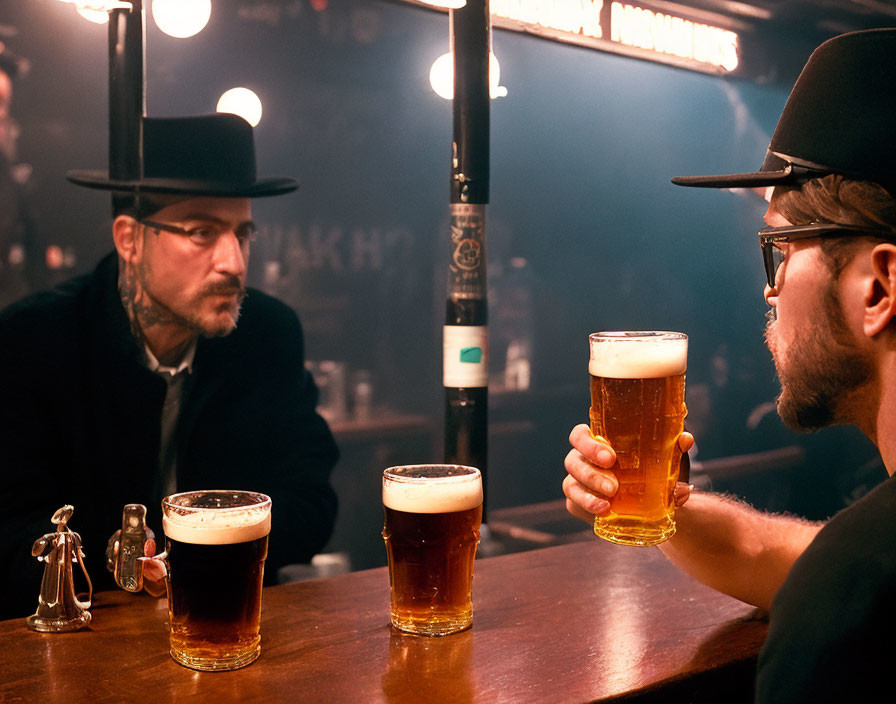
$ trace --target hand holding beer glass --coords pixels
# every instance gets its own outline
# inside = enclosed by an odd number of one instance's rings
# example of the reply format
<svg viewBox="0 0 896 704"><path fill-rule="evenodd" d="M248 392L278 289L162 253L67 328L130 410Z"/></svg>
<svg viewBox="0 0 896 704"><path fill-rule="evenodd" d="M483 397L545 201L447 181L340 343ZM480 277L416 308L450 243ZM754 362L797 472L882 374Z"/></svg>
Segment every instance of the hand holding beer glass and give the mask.
<svg viewBox="0 0 896 704"><path fill-rule="evenodd" d="M384 537L387 552L391 591L391 623L399 630L429 636L445 635L466 629L472 625L472 582L475 553L479 542L483 497L481 474L477 468L454 465L407 465L387 468L383 473Z"/></svg>
<svg viewBox="0 0 896 704"><path fill-rule="evenodd" d="M618 482L618 489L611 501L609 514L594 519L594 532L600 537L617 544L648 546L663 542L675 533L674 490L678 477L681 454L678 439L682 432L686 411L684 396L688 337L680 332L597 332L589 336L590 350L589 368L591 391L590 425L592 436L611 445L618 461L612 470Z"/></svg>
<svg viewBox="0 0 896 704"><path fill-rule="evenodd" d="M166 538L167 583L171 656L179 663L195 670L231 670L250 664L260 655L260 620L264 563L267 553L271 516L271 500L266 495L252 492L215 490L186 492L169 496L163 500L163 528Z"/></svg>

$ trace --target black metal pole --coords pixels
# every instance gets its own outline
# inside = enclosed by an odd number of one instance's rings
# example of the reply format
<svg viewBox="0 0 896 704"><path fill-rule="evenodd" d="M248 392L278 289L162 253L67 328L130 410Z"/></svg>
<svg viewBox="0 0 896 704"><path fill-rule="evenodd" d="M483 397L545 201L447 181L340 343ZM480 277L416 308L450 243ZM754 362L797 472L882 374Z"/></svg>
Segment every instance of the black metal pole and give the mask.
<svg viewBox="0 0 896 704"><path fill-rule="evenodd" d="M490 20L488 0L468 0L464 8L450 11L452 53L454 58L453 138L450 186L450 235L451 241L444 341L443 373L445 392L445 462L471 465L481 469L485 488L487 472L488 340L487 311L485 216L489 193L489 86Z"/></svg>
<svg viewBox="0 0 896 704"><path fill-rule="evenodd" d="M117 8L110 11L108 42L109 54L109 174L111 179L132 180L139 179L142 175L142 119L145 113L145 80L144 57L145 52L144 13L142 0L131 0L131 9ZM113 193L113 209L116 197Z"/></svg>

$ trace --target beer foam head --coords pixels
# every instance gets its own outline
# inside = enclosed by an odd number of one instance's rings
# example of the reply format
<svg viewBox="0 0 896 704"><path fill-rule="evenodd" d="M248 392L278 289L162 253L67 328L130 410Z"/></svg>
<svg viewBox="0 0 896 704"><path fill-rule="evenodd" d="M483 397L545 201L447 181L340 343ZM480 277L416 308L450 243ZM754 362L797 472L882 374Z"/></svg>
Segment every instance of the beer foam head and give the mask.
<svg viewBox="0 0 896 704"><path fill-rule="evenodd" d="M386 470L383 477L383 502L385 506L394 510L416 513L445 513L465 510L479 506L483 501L481 474L478 469L456 465L411 465L413 466L392 467Z"/></svg>
<svg viewBox="0 0 896 704"><path fill-rule="evenodd" d="M233 506L227 499L245 492L190 492L169 497L164 501L163 530L167 538L186 543L209 545L220 545L247 542L266 536L270 532L271 518L271 500L262 494L249 494L253 497L260 497L260 501L244 506Z"/></svg>
<svg viewBox="0 0 896 704"><path fill-rule="evenodd" d="M659 378L677 375L685 373L687 366L687 336L681 333L659 332L603 332L590 335L590 351L589 373L594 376L622 379Z"/></svg>

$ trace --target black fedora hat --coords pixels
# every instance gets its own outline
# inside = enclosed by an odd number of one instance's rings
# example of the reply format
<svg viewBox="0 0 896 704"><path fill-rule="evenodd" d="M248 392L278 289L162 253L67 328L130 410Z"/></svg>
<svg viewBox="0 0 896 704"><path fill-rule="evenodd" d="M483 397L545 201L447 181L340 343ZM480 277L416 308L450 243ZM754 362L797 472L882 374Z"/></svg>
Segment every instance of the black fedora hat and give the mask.
<svg viewBox="0 0 896 704"><path fill-rule="evenodd" d="M782 112L760 171L751 173L673 178L673 184L692 187L729 188L797 184L828 174L839 174L853 178L877 182L893 192L896 185L896 29L874 29L843 34L824 42L812 53L795 84Z"/></svg>
<svg viewBox="0 0 896 704"><path fill-rule="evenodd" d="M74 183L91 188L122 192L179 194L203 196L238 197L261 197L288 193L299 187L295 179L283 177L258 179L256 175L254 140L251 125L239 116L227 113L216 113L208 115L164 118L143 117L143 174L141 178L124 180L110 178L108 173L97 171L69 171L66 177Z"/></svg>

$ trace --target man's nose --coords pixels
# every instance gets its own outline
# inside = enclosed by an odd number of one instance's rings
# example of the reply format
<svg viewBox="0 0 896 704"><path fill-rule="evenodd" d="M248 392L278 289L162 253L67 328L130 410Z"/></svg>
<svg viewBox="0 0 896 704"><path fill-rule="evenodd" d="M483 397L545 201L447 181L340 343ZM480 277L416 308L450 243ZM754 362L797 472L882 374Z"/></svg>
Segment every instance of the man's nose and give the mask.
<svg viewBox="0 0 896 704"><path fill-rule="evenodd" d="M778 295L778 290L766 284L764 291L764 297L766 301L769 306L776 307L777 303Z"/></svg>
<svg viewBox="0 0 896 704"><path fill-rule="evenodd" d="M242 277L247 271L248 248L242 245L234 232L230 231L220 234L215 245L215 258L214 262L216 270L220 272Z"/></svg>

